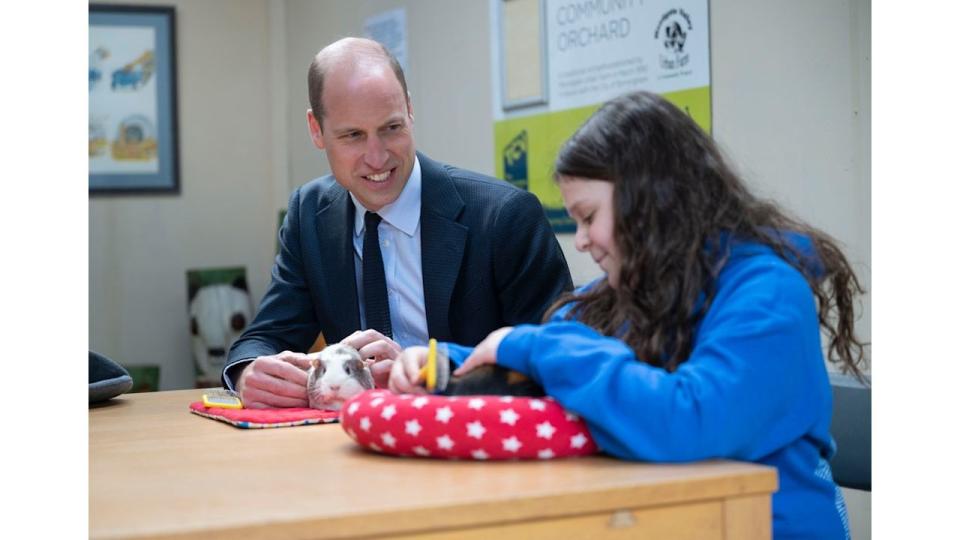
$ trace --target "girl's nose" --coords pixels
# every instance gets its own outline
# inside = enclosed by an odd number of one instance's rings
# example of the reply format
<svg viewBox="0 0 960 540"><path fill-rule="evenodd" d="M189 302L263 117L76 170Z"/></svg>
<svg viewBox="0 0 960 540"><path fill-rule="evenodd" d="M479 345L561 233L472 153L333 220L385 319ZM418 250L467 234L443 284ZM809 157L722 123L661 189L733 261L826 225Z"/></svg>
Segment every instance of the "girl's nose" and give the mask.
<svg viewBox="0 0 960 540"><path fill-rule="evenodd" d="M578 225L575 234L575 247L578 251L582 252L586 251L589 245L589 241L588 236L584 227Z"/></svg>

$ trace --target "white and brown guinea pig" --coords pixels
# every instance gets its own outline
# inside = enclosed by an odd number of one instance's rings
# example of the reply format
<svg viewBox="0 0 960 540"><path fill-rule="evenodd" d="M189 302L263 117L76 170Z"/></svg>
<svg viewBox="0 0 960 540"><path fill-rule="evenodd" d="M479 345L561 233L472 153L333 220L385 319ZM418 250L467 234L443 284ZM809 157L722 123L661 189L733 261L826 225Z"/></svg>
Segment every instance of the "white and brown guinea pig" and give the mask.
<svg viewBox="0 0 960 540"><path fill-rule="evenodd" d="M374 382L368 363L363 360L357 350L347 345L334 344L326 347L313 358L308 373L307 391L309 407L317 409L339 410L344 401L366 390L374 388Z"/></svg>

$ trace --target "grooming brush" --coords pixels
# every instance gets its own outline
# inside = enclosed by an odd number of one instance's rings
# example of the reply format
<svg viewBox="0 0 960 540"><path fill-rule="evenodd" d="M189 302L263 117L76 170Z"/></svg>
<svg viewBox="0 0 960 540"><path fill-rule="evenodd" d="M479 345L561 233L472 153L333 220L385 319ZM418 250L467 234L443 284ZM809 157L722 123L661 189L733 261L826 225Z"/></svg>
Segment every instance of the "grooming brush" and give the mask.
<svg viewBox="0 0 960 540"><path fill-rule="evenodd" d="M446 346L438 346L436 339L430 338L428 346L428 350L427 363L420 369L419 378L425 381L425 386L428 391L434 394L442 394L446 389L450 380L450 364Z"/></svg>

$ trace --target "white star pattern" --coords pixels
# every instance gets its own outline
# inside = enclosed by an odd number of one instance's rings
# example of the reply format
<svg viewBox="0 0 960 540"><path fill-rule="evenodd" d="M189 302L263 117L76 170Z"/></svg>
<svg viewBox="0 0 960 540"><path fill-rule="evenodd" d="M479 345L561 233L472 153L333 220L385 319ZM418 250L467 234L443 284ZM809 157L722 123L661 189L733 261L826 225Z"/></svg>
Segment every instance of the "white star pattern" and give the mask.
<svg viewBox="0 0 960 540"><path fill-rule="evenodd" d="M430 452L425 448L419 445L415 447L414 446L413 450L416 455L427 457L425 456L430 456Z"/></svg>
<svg viewBox="0 0 960 540"><path fill-rule="evenodd" d="M500 412L500 422L514 426L519 418L519 415L512 409L506 409Z"/></svg>
<svg viewBox="0 0 960 540"><path fill-rule="evenodd" d="M390 420L396 413L396 405L391 404L385 407L384 407L381 413L381 417L386 420Z"/></svg>
<svg viewBox="0 0 960 540"><path fill-rule="evenodd" d="M551 439L556 429L554 426L547 421L541 423L536 425L537 437L547 439Z"/></svg>
<svg viewBox="0 0 960 540"><path fill-rule="evenodd" d="M504 396L500 398L500 401L505 403L509 403L513 401L513 396Z"/></svg>
<svg viewBox="0 0 960 540"><path fill-rule="evenodd" d="M485 404L485 400L478 398L471 398L468 403L468 407L471 409L478 410L482 409Z"/></svg>
<svg viewBox="0 0 960 540"><path fill-rule="evenodd" d="M477 439L481 439L486 430L480 421L475 421L467 424L467 430L468 436L473 437Z"/></svg>
<svg viewBox="0 0 960 540"><path fill-rule="evenodd" d="M436 412L436 420L444 423L448 423L450 419L454 416L454 414L451 408L446 406L439 408Z"/></svg>
<svg viewBox="0 0 960 540"><path fill-rule="evenodd" d="M545 450L540 450L536 456L540 459L550 459L554 457L554 452L550 449L543 449Z"/></svg>
<svg viewBox="0 0 960 540"><path fill-rule="evenodd" d="M441 449L447 450L451 450L454 446L454 442L448 435L444 435L437 438L437 446Z"/></svg>
<svg viewBox="0 0 960 540"><path fill-rule="evenodd" d="M418 435L422 428L418 421L415 419L406 421L405 426L405 433L415 437Z"/></svg>
<svg viewBox="0 0 960 540"><path fill-rule="evenodd" d="M418 409L420 409L424 407L428 402L428 398L422 396L417 398L413 401L412 406Z"/></svg>
<svg viewBox="0 0 960 540"><path fill-rule="evenodd" d="M481 449L479 449L471 452L471 456L475 459L480 460L485 460L489 458L489 456L486 452Z"/></svg>
<svg viewBox="0 0 960 540"><path fill-rule="evenodd" d="M348 411L347 409L348 414L352 415L358 410L360 405L358 402L354 402L349 406Z"/></svg>
<svg viewBox="0 0 960 540"><path fill-rule="evenodd" d="M384 432L381 437L382 442L387 446L392 448L395 447L396 442L396 438L389 432Z"/></svg>
<svg viewBox="0 0 960 540"><path fill-rule="evenodd" d="M511 436L511 437L502 441L504 451L507 451L516 453L522 445L522 444L516 436Z"/></svg>
<svg viewBox="0 0 960 540"><path fill-rule="evenodd" d="M371 426L371 422L369 418L368 417L364 417L361 419L360 426L364 431L369 431Z"/></svg>
<svg viewBox="0 0 960 540"><path fill-rule="evenodd" d="M544 411L546 408L546 404L544 401L537 399L532 399L529 404L531 409L539 411Z"/></svg>
<svg viewBox="0 0 960 540"><path fill-rule="evenodd" d="M370 405L375 408L379 406L384 400L384 398L382 397L376 397L376 398L370 401Z"/></svg>
<svg viewBox="0 0 960 540"><path fill-rule="evenodd" d="M587 440L586 436L582 433L578 433L577 435L571 437L570 442L571 440L571 447L577 449L581 448L586 444Z"/></svg>

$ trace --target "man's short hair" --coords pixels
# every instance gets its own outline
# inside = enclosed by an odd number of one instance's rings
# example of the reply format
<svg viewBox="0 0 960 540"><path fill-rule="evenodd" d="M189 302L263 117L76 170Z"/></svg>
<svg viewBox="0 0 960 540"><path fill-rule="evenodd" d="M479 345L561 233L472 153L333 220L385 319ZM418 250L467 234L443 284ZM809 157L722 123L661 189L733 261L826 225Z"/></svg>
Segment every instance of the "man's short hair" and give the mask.
<svg viewBox="0 0 960 540"><path fill-rule="evenodd" d="M324 62L318 61L319 54L312 60L308 69L308 97L312 112L322 131L322 124L325 113L322 102L323 84L328 66L328 62ZM386 47L377 42L380 50L390 66L401 86L405 98L409 97L407 86L403 70L399 62L394 55L392 55Z"/></svg>

